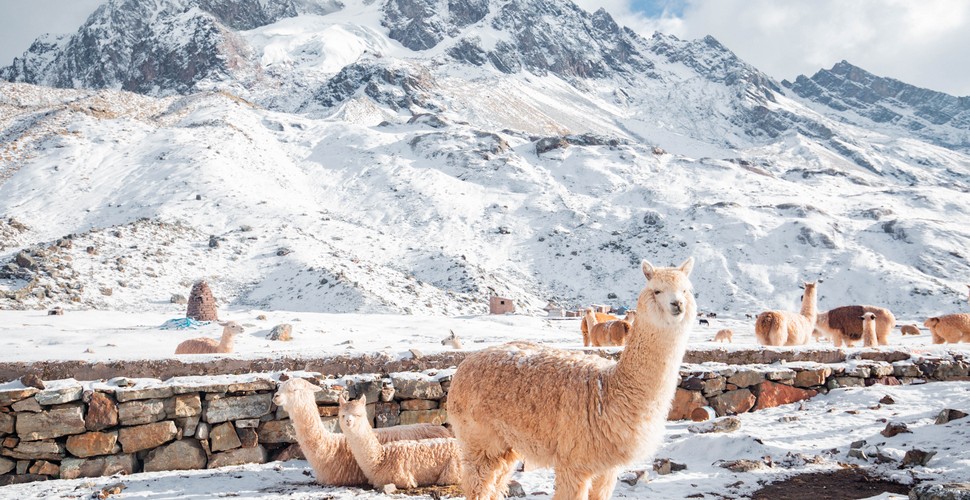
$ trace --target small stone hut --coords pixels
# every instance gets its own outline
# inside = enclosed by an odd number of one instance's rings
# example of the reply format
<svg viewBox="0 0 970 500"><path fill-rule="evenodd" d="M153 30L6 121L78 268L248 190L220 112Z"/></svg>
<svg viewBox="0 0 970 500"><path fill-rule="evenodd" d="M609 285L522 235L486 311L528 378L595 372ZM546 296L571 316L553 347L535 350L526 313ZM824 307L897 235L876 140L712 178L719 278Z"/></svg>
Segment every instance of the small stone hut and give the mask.
<svg viewBox="0 0 970 500"><path fill-rule="evenodd" d="M199 321L216 321L218 317L217 307L215 299L207 283L203 280L195 283L192 288L188 300L186 317Z"/></svg>
<svg viewBox="0 0 970 500"><path fill-rule="evenodd" d="M490 314L498 314L515 313L515 307L512 299L496 296L491 296L489 300L489 306Z"/></svg>

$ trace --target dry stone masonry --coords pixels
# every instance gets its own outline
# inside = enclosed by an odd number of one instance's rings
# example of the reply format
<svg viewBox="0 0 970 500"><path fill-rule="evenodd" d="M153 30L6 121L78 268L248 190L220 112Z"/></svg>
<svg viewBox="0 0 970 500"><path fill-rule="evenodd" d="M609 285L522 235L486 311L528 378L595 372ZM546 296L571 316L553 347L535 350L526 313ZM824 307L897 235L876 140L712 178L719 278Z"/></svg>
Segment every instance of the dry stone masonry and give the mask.
<svg viewBox="0 0 970 500"><path fill-rule="evenodd" d="M372 425L380 427L417 423L447 423L447 394L453 369L430 369L423 372L406 372L321 378L320 374L307 372L230 376L174 377L167 380L114 378L104 382L79 382L72 379L45 381L43 389L10 383L0 393L0 485L55 478L76 478L148 471L201 469L233 465L302 458L288 414L271 402L280 380L300 374L325 388L317 394L318 411L327 427L337 433L337 400L342 393L354 399L365 393ZM970 361L966 352L954 351L903 359L893 350L882 355L868 353L866 357L883 359L846 359L833 363L806 361L732 365L719 362L685 363L669 419L687 419L697 408L710 408L717 416L732 415L801 401L836 388L907 384L969 379Z"/></svg>
<svg viewBox="0 0 970 500"><path fill-rule="evenodd" d="M199 321L215 321L219 318L215 299L206 281L199 281L194 284L191 290L187 306L186 317Z"/></svg>

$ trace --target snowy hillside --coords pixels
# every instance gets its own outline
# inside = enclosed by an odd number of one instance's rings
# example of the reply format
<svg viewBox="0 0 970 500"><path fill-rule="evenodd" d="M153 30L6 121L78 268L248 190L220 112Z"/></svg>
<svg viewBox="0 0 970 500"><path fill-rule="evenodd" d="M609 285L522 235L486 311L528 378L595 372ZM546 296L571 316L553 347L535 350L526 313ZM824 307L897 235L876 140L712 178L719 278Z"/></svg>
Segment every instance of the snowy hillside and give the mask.
<svg viewBox="0 0 970 500"><path fill-rule="evenodd" d="M296 311L458 314L483 313L490 292L512 297L523 310L536 311L552 299L568 305L596 302L631 306L643 280L636 267L642 257L661 265L696 257L694 280L700 309L742 317L768 307L796 307L801 281L820 279L820 308L860 302L882 304L913 317L965 310L970 266L970 156L906 134L902 127L867 128L786 90L711 38L688 42L660 34L648 39L617 26L605 11L588 14L565 0L452 1L404 0L359 3L292 2L288 8L241 20L203 0L164 3L111 0L74 35L41 43L1 73L7 79L81 89L61 90L24 83L0 83L0 290L0 307L78 306L128 310L163 309L197 279L206 278L224 304ZM118 13L130 2L157 19L139 26L141 42L115 48L125 61L98 59L97 82L69 64L134 23Z"/></svg>

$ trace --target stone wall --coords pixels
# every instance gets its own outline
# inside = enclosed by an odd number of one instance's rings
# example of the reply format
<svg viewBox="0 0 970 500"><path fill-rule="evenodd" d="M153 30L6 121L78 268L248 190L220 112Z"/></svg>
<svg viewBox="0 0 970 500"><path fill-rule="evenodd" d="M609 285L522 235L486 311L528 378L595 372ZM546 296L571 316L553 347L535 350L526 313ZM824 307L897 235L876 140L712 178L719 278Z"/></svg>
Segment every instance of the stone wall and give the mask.
<svg viewBox="0 0 970 500"><path fill-rule="evenodd" d="M78 382L72 379L47 382L43 390L14 383L0 391L0 485L55 478L73 478L150 471L211 468L301 457L287 414L270 400L284 374L188 377L159 380L116 378L103 382ZM708 405L719 415L741 413L803 400L835 388L887 384L892 385L968 379L970 360L961 352L894 361L856 359L837 363L783 362L768 364L734 365L713 362L684 365L670 418L683 419L695 408ZM326 424L336 431L337 396L345 392L352 398L366 393L373 423L378 427L415 423L444 423L447 418L447 394L453 369L431 371L349 376L321 379L318 373L290 374L306 376L327 389L316 396L320 414Z"/></svg>

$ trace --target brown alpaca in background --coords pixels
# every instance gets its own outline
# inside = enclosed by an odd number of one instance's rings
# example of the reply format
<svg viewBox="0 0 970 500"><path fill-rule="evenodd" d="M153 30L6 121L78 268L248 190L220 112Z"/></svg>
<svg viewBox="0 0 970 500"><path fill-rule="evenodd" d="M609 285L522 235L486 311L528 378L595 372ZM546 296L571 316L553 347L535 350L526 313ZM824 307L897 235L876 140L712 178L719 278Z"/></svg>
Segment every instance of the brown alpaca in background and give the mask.
<svg viewBox="0 0 970 500"><path fill-rule="evenodd" d="M243 327L234 321L223 322L218 324L224 327L220 340L218 341L214 339L205 337L189 339L179 343L175 350L175 354L199 354L222 353L232 353L234 345L234 337L239 334L244 332Z"/></svg>
<svg viewBox="0 0 970 500"><path fill-rule="evenodd" d="M632 328L632 324L625 320L612 320L604 322L597 322L593 309L589 308L586 312L584 319L589 328L589 344L595 347L608 346L620 346L625 345L626 339Z"/></svg>
<svg viewBox="0 0 970 500"><path fill-rule="evenodd" d="M900 326L901 334L904 335L920 335L921 333L918 324L912 324L910 325L904 325Z"/></svg>
<svg viewBox="0 0 970 500"><path fill-rule="evenodd" d="M758 315L755 325L755 332L758 342L763 345L780 346L802 345L807 343L815 327L817 312L817 296L816 283L804 283L804 293L802 297L802 307L800 313L795 313L787 311L766 311Z"/></svg>
<svg viewBox="0 0 970 500"><path fill-rule="evenodd" d="M876 323L877 325L877 315L871 312L867 312L860 317L863 322L862 334L863 346L868 347L872 347L878 345L877 332Z"/></svg>
<svg viewBox="0 0 970 500"><path fill-rule="evenodd" d="M587 347L591 345L590 343L589 330L590 326L587 321L588 311L592 309L587 307L587 312L581 320L581 329L584 346ZM594 312L595 322L599 323L618 319L616 316L606 313Z"/></svg>
<svg viewBox="0 0 970 500"><path fill-rule="evenodd" d="M321 391L321 388L303 379L291 378L281 384L273 399L274 404L283 408L287 413L292 423L300 448L312 467L317 482L324 485L341 486L358 486L370 484L354 458L344 435L332 433L323 425L315 399L315 393ZM377 429L377 437L381 442L451 437L451 432L446 428L438 425L424 424L416 424Z"/></svg>
<svg viewBox="0 0 970 500"><path fill-rule="evenodd" d="M934 344L965 342L970 342L970 314L964 313L960 313L928 318L923 324L930 330Z"/></svg>
<svg viewBox="0 0 970 500"><path fill-rule="evenodd" d="M712 341L715 342L722 342L733 343L733 331L729 329L723 329L718 331Z"/></svg>
<svg viewBox="0 0 970 500"><path fill-rule="evenodd" d="M379 489L391 483L398 488L407 489L422 486L458 484L460 477L460 456L458 442L454 438L440 439L408 440L380 443L368 420L366 406L366 397L362 395L359 400L349 401L340 397L338 417L340 427L358 465L372 486Z"/></svg>
<svg viewBox="0 0 970 500"><path fill-rule="evenodd" d="M620 469L635 460L649 460L660 444L679 376L679 370L695 315L695 305L689 275L694 261L690 258L677 268L655 268L645 260L641 267L647 282L638 299L637 316L627 345L617 362L578 352L552 348L528 342L516 342L473 353L460 364L453 377L448 400L449 420L462 447L462 488L468 500L489 500L503 497L516 460L521 456L530 466L555 468L555 500L610 499ZM544 404L556 400L555 407Z"/></svg>
<svg viewBox="0 0 970 500"><path fill-rule="evenodd" d="M867 313L874 313L876 320L876 336L878 345L888 345L888 337L896 323L896 319L892 312L885 308L868 305L852 305L835 308L818 315L815 326L815 331L831 338L836 347L840 347L844 344L850 347L863 338L863 323L862 316Z"/></svg>

